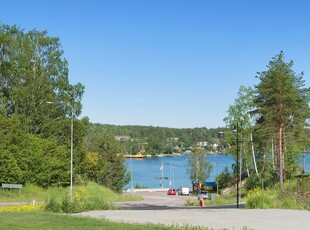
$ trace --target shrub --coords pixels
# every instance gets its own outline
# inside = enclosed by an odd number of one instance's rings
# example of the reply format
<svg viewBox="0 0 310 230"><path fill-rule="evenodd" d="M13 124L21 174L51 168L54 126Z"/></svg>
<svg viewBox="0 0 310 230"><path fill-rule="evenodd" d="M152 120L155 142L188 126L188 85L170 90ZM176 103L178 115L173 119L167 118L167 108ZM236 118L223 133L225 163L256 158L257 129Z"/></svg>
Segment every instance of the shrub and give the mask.
<svg viewBox="0 0 310 230"><path fill-rule="evenodd" d="M254 209L255 208L260 208L264 209L269 208L274 208L278 207L277 200L277 195L274 191L266 190L262 190L259 188L257 188L252 190L247 194L246 199L246 207Z"/></svg>
<svg viewBox="0 0 310 230"><path fill-rule="evenodd" d="M55 197L53 197L47 200L47 204L45 208L46 211L59 212L60 208L60 206Z"/></svg>
<svg viewBox="0 0 310 230"><path fill-rule="evenodd" d="M279 208L290 209L302 209L302 207L297 203L296 199L288 197L289 198L284 199L281 203L280 205L282 206Z"/></svg>
<svg viewBox="0 0 310 230"><path fill-rule="evenodd" d="M261 187L262 182L260 178L260 177L255 174L251 176L250 176L247 180L245 184L245 188L248 190L251 190L256 188Z"/></svg>
<svg viewBox="0 0 310 230"><path fill-rule="evenodd" d="M220 189L221 189L232 186L234 183L234 178L233 173L229 171L228 167L225 167L224 169L217 178L216 180L218 184L219 188Z"/></svg>
<svg viewBox="0 0 310 230"><path fill-rule="evenodd" d="M53 198L49 199L45 208L46 211L58 212L71 213L76 213L84 211L97 210L103 210L114 209L114 206L113 206L106 202L100 200L96 197L90 197L86 199L78 196L74 196L72 200L71 200L70 196L66 195L62 200L61 204L59 204L55 198Z"/></svg>
<svg viewBox="0 0 310 230"><path fill-rule="evenodd" d="M61 205L61 208L60 206L61 211L66 213L70 213L79 212L77 211L78 209L78 205L79 201L75 199L71 200L71 197L67 195L63 198Z"/></svg>

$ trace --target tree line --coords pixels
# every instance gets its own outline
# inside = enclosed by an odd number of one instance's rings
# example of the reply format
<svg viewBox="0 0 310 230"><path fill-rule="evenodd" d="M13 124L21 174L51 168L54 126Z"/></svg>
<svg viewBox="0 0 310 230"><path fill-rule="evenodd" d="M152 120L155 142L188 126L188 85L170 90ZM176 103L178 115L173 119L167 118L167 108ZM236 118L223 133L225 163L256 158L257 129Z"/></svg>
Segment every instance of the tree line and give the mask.
<svg viewBox="0 0 310 230"><path fill-rule="evenodd" d="M209 145L204 147L206 151L214 151L212 145L215 143L223 143L223 138L218 135L220 133L228 129L222 127L209 129L205 127L197 128L173 128L149 126L129 126L123 125L123 126L103 124L94 124L90 123L88 131L87 142L88 149L95 152L99 149L96 143L101 139L103 134L108 133L114 136L126 136L131 138L128 140L119 140L123 153L129 153L131 145L133 154L138 152L139 148L142 148L143 143L147 154L153 155L158 154L170 154L176 152L183 152L186 150L196 146L198 142L205 142Z"/></svg>

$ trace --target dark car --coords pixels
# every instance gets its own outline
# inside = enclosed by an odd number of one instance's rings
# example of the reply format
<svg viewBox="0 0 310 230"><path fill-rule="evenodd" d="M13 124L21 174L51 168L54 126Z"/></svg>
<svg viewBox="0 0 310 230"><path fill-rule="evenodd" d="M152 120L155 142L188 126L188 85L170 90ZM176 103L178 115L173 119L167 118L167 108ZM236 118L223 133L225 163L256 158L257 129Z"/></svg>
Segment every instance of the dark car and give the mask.
<svg viewBox="0 0 310 230"><path fill-rule="evenodd" d="M176 195L177 193L175 189L174 188L170 188L167 193L167 195Z"/></svg>

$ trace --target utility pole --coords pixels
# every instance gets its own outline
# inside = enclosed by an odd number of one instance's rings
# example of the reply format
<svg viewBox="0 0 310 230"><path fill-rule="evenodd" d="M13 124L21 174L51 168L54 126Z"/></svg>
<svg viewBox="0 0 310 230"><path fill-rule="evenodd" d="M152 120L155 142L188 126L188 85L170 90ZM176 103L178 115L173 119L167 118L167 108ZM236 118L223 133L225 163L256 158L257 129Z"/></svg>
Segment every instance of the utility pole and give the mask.
<svg viewBox="0 0 310 230"><path fill-rule="evenodd" d="M237 162L236 167L237 175L236 179L237 185L237 208L239 208L239 130L238 123L237 121L236 132L237 136L236 151L236 164Z"/></svg>

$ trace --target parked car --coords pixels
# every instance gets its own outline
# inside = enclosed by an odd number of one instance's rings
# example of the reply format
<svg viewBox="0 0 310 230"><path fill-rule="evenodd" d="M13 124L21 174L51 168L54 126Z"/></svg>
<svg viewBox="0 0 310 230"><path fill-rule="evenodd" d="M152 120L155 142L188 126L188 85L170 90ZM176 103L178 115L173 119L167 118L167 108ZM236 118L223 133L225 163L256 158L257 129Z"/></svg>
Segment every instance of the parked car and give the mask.
<svg viewBox="0 0 310 230"><path fill-rule="evenodd" d="M176 195L177 193L175 189L174 188L170 188L167 193L167 195Z"/></svg>
<svg viewBox="0 0 310 230"><path fill-rule="evenodd" d="M178 191L178 195L185 195L189 196L189 188L184 186L180 186L179 190Z"/></svg>
<svg viewBox="0 0 310 230"><path fill-rule="evenodd" d="M198 195L198 200L202 199L201 198L205 200L209 198L209 196L208 191L204 190L201 190L199 194Z"/></svg>

